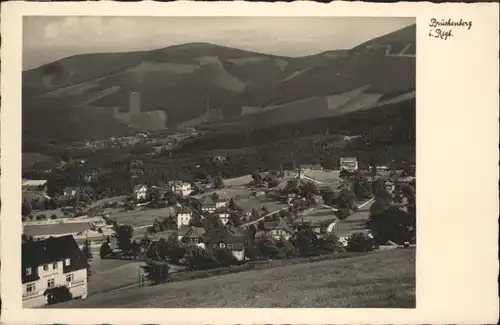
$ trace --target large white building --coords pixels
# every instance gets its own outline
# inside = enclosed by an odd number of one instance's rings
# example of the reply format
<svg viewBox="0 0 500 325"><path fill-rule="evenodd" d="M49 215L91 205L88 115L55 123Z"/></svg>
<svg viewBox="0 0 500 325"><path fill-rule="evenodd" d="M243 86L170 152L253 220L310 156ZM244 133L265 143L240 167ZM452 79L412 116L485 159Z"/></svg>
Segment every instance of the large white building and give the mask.
<svg viewBox="0 0 500 325"><path fill-rule="evenodd" d="M88 263L72 235L58 237L52 237L44 240L27 242L22 244L22 293L23 307L26 308L38 307L47 304L46 290L60 286L67 286L72 295L73 299L85 299L88 293L87 288L87 271Z"/></svg>

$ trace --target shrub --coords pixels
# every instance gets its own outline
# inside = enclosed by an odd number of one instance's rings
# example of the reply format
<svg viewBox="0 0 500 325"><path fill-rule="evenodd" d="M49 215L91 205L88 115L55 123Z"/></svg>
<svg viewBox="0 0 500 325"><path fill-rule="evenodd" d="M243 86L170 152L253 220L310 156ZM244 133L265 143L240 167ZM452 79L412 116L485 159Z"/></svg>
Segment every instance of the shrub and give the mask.
<svg viewBox="0 0 500 325"><path fill-rule="evenodd" d="M47 296L47 302L49 305L58 303L68 301L72 299L72 295L68 287L66 286L59 286L52 288L48 289L44 292L44 296Z"/></svg>
<svg viewBox="0 0 500 325"><path fill-rule="evenodd" d="M347 251L350 252L369 252L374 250L377 246L376 241L372 238L363 233L358 233L360 234L353 234L348 240Z"/></svg>
<svg viewBox="0 0 500 325"><path fill-rule="evenodd" d="M53 214L52 214L50 218L53 220L57 219L57 215Z"/></svg>

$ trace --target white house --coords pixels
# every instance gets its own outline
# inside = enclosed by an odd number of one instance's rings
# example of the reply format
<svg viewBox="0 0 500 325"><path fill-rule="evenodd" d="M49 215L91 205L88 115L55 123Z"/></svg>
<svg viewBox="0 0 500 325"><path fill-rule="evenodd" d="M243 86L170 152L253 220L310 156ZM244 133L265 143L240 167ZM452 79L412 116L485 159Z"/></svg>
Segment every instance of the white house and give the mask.
<svg viewBox="0 0 500 325"><path fill-rule="evenodd" d="M277 227L268 231L268 235L275 240L288 240L292 237L294 233L293 230L292 230L287 227Z"/></svg>
<svg viewBox="0 0 500 325"><path fill-rule="evenodd" d="M67 286L73 298L85 299L88 293L87 288L87 270L88 264L86 259L79 248L72 235L58 237L52 237L44 240L27 242L22 244L22 267L21 271L22 285L22 294L23 308L30 308L46 305L47 299L44 294L46 290L60 286Z"/></svg>
<svg viewBox="0 0 500 325"><path fill-rule="evenodd" d="M222 224L222 225L226 225L229 221L229 218L230 214L226 212L222 212L218 213L218 216Z"/></svg>
<svg viewBox="0 0 500 325"><path fill-rule="evenodd" d="M181 194L184 197L189 196L190 194L193 190L192 186L190 183L184 182L175 181L170 183L170 187L172 191L173 192Z"/></svg>
<svg viewBox="0 0 500 325"><path fill-rule="evenodd" d="M134 196L137 201L146 201L148 197L149 191L148 187L146 185L142 185L142 184L140 185L136 185L134 188Z"/></svg>
<svg viewBox="0 0 500 325"><path fill-rule="evenodd" d="M227 207L229 202L226 200L220 199L216 201L215 204L216 209L218 209Z"/></svg>
<svg viewBox="0 0 500 325"><path fill-rule="evenodd" d="M177 224L178 228L181 228L183 226L188 226L191 220L193 212L189 207L183 207L179 213L177 215Z"/></svg>

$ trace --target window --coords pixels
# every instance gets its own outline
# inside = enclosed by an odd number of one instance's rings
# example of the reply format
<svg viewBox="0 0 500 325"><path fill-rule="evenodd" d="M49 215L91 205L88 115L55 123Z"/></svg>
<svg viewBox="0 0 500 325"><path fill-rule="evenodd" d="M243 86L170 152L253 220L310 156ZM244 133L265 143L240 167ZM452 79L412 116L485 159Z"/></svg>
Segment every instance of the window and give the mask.
<svg viewBox="0 0 500 325"><path fill-rule="evenodd" d="M32 273L32 269L33 268L29 267L27 268L26 269L26 275L31 275Z"/></svg>
<svg viewBox="0 0 500 325"><path fill-rule="evenodd" d="M48 265L43 265L43 269L44 271L48 271L49 268Z"/></svg>
<svg viewBox="0 0 500 325"><path fill-rule="evenodd" d="M69 274L67 275L66 276L66 282L73 282L74 280L74 276L73 274Z"/></svg>
<svg viewBox="0 0 500 325"><path fill-rule="evenodd" d="M58 264L57 263L53 263L52 266L52 267L54 270L58 268Z"/></svg>
<svg viewBox="0 0 500 325"><path fill-rule="evenodd" d="M55 287L55 280L53 279L49 279L47 282L47 286L48 288L52 288Z"/></svg>
<svg viewBox="0 0 500 325"><path fill-rule="evenodd" d="M67 266L71 265L70 264L70 259L68 258L66 259L65 260L64 265Z"/></svg>
<svg viewBox="0 0 500 325"><path fill-rule="evenodd" d="M36 283L30 283L26 285L26 293L31 293L35 292L36 287L35 284Z"/></svg>

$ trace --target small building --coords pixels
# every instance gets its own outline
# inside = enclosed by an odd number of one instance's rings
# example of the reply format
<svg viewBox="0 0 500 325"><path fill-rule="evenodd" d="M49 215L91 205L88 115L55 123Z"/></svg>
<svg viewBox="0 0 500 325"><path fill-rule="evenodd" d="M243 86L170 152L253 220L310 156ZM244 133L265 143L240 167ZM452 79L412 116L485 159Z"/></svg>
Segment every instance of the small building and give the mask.
<svg viewBox="0 0 500 325"><path fill-rule="evenodd" d="M184 206L182 208L177 215L177 224L178 228L180 228L184 226L188 226L192 218L193 212L191 208Z"/></svg>
<svg viewBox="0 0 500 325"><path fill-rule="evenodd" d="M21 270L22 284L23 289L22 293L23 307L28 308L37 307L45 305L47 301L45 294L47 290L61 286L66 286L71 292L73 299L78 298L85 299L88 293L87 288L87 269L88 265L87 261L73 237L70 235L59 237L52 237L44 240L36 241L29 241L22 244L22 266Z"/></svg>
<svg viewBox="0 0 500 325"><path fill-rule="evenodd" d="M218 216L222 224L222 225L226 226L229 221L230 214L227 212L217 212Z"/></svg>
<svg viewBox="0 0 500 325"><path fill-rule="evenodd" d="M214 201L212 197L211 197L207 195L201 198L200 202L202 211L207 212L213 212L218 209L224 208L228 206L228 200L223 199L219 199Z"/></svg>
<svg viewBox="0 0 500 325"><path fill-rule="evenodd" d="M143 184L139 184L134 187L134 197L136 201L140 202L147 201L149 196L149 190L148 186Z"/></svg>
<svg viewBox="0 0 500 325"><path fill-rule="evenodd" d="M180 240L185 243L194 245L202 249L206 248L203 238L203 236L206 232L204 228L202 227L195 227L191 226L181 238Z"/></svg>
<svg viewBox="0 0 500 325"><path fill-rule="evenodd" d="M169 183L169 186L172 192L177 193L184 197L188 196L193 192L193 188L191 184L186 182L175 181Z"/></svg>
<svg viewBox="0 0 500 325"><path fill-rule="evenodd" d="M275 240L289 240L294 234L294 230L291 228L285 225L279 225L279 226L275 228L270 230L268 233L269 236Z"/></svg>
<svg viewBox="0 0 500 325"><path fill-rule="evenodd" d="M207 249L209 253L213 253L214 249L223 248L228 249L236 259L240 261L244 260L245 256L245 248L244 244L246 239L246 237L244 233L238 229L233 227L222 227L218 228L212 229L204 234L203 238Z"/></svg>

